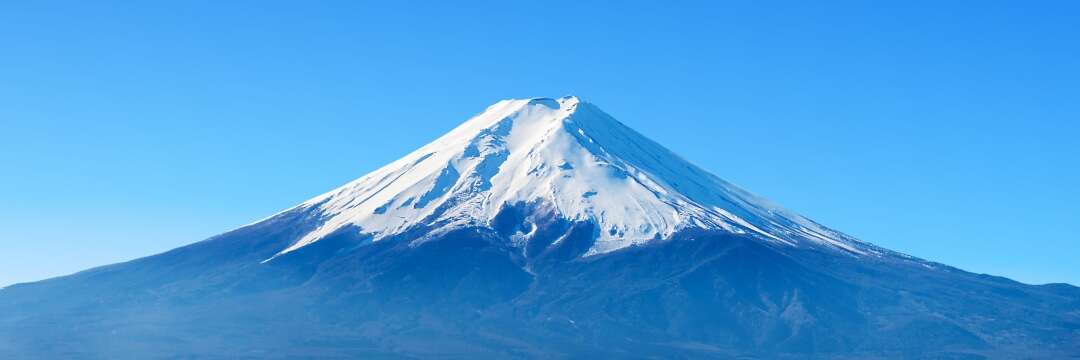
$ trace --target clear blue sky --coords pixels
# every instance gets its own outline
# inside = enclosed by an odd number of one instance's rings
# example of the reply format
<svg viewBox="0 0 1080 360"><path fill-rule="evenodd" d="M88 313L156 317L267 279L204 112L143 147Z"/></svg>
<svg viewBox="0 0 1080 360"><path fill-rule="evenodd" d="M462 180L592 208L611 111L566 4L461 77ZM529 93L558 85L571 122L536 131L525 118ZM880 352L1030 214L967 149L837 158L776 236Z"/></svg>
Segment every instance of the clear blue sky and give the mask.
<svg viewBox="0 0 1080 360"><path fill-rule="evenodd" d="M1073 1L802 2L596 3L542 1L457 4L384 1L301 2L231 1L132 2L26 1L0 4L0 201L0 285L39 279L150 254L190 243L256 220L351 180L424 144L500 98L579 95L708 170L823 223L880 245L973 271L1007 276L1026 282L1080 282L1080 191L1080 49L1079 4Z"/></svg>

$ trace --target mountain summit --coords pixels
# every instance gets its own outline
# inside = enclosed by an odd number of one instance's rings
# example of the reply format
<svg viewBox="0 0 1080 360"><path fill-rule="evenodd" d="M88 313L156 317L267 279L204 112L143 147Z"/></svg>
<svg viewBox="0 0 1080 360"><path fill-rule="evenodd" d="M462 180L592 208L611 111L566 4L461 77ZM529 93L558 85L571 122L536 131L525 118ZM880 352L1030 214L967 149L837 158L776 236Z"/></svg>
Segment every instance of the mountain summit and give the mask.
<svg viewBox="0 0 1080 360"><path fill-rule="evenodd" d="M975 274L877 247L825 227L738 188L693 165L577 97L502 100L431 143L355 181L255 223L172 251L48 280L0 289L0 359L75 358L633 358L904 359L1067 358L1080 356L1080 289L1066 284L1029 285L994 276Z"/></svg>
<svg viewBox="0 0 1080 360"><path fill-rule="evenodd" d="M313 208L323 216L321 225L277 255L301 248L342 229L369 234L376 241L421 225L438 225L439 233L466 226L490 226L505 207L527 204L573 221L588 221L598 226L595 242L585 255L595 255L669 238L680 229L695 228L750 235L761 240L796 246L824 246L862 255L875 252L873 248L771 204L704 171L612 118L595 106L570 95L559 99L540 98L500 101L433 142L392 163L342 187L301 204L301 208ZM530 240L532 224L526 224L515 237L513 245L522 246Z"/></svg>

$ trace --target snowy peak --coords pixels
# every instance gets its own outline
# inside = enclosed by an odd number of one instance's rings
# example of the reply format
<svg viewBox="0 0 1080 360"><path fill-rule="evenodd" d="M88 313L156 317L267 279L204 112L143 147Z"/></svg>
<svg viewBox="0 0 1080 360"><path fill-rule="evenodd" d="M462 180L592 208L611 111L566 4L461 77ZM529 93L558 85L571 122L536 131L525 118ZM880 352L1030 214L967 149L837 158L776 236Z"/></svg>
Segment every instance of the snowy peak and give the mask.
<svg viewBox="0 0 1080 360"><path fill-rule="evenodd" d="M376 241L421 225L436 225L443 230L467 226L488 226L501 209L518 204L541 204L566 220L593 222L599 229L595 243L586 255L604 253L652 241L663 241L681 229L698 228L750 235L766 241L793 246L822 246L856 254L873 252L872 247L772 205L704 171L614 119L595 106L572 96L557 99L543 98L500 101L439 138L404 157L354 181L299 206L316 210L321 220L319 227L279 253L284 254L315 242L332 233L348 228L371 235Z"/></svg>

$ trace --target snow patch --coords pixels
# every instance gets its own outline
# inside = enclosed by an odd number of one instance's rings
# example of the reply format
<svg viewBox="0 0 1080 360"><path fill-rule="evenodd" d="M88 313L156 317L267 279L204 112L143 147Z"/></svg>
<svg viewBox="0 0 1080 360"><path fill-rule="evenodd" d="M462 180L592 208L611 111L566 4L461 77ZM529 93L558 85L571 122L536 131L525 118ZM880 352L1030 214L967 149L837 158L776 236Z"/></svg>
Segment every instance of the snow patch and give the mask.
<svg viewBox="0 0 1080 360"><path fill-rule="evenodd" d="M766 241L791 246L824 246L858 254L873 252L871 248L740 189L699 168L612 118L596 107L575 97L501 100L443 136L400 159L328 193L305 202L301 207L314 208L323 218L319 227L279 253L284 254L315 242L345 226L355 226L372 235L375 242L415 226L436 223L449 228L490 224L500 209L511 203L545 203L566 219L593 222L599 230L589 256L668 238L681 229L700 228L754 236ZM510 236L514 246L522 246L537 229L533 228Z"/></svg>

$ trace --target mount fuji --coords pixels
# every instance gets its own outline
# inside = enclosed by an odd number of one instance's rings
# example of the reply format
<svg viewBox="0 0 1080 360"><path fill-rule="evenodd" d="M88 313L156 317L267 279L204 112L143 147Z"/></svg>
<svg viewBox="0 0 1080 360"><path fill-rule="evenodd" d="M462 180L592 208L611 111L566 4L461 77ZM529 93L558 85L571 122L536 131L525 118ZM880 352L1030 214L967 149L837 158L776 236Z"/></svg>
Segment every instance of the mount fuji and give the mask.
<svg viewBox="0 0 1080 360"><path fill-rule="evenodd" d="M975 274L875 246L829 228L739 188L694 165L577 97L501 100L433 142L359 179L257 222L172 251L39 282L14 285L0 290L0 358L567 358L921 358L950 359L1080 357L1080 288L1065 284L1030 285L995 276Z"/></svg>

